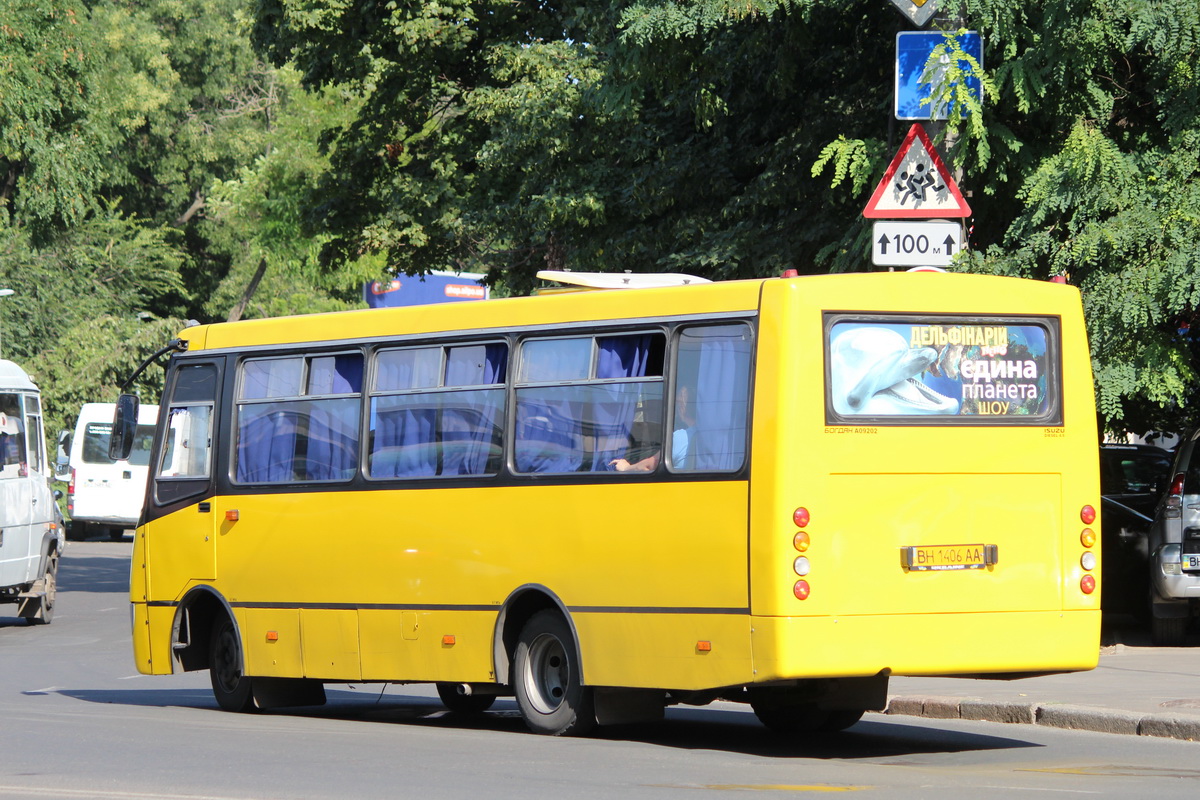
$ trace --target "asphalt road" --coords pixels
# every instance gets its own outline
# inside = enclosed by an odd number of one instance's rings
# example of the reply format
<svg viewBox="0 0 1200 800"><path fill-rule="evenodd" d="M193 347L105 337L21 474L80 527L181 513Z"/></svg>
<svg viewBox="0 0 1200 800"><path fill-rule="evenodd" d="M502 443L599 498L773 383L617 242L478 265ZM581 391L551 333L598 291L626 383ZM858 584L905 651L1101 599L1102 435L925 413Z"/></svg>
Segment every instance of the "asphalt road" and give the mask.
<svg viewBox="0 0 1200 800"><path fill-rule="evenodd" d="M131 660L125 588L131 542L71 542L62 563L57 614L51 626L31 627L0 609L0 798L262 799L267 798L623 798L783 797L849 790L863 797L911 798L1101 796L1194 797L1200 789L1200 743L988 723L871 715L845 733L809 742L782 742L759 725L749 710L730 704L669 710L664 723L604 729L593 739L555 739L526 734L511 699L501 699L485 717L468 721L445 712L428 686L330 686L330 705L314 711L238 715L218 711L204 671L160 678L137 675Z"/></svg>

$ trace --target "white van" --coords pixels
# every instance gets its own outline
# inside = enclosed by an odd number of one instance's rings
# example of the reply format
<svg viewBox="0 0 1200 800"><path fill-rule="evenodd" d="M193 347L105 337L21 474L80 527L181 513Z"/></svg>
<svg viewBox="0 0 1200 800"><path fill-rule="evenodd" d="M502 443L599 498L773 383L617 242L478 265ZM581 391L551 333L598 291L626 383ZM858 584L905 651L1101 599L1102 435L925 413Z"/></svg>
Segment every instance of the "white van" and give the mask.
<svg viewBox="0 0 1200 800"><path fill-rule="evenodd" d="M51 622L55 603L57 566L64 547L62 521L50 483L39 392L26 373L12 361L0 360L0 604L17 604L17 614L35 625Z"/></svg>
<svg viewBox="0 0 1200 800"><path fill-rule="evenodd" d="M158 405L142 405L139 410L137 430L128 460L115 461L109 457L109 445L115 408L113 403L90 403L82 406L74 431L68 438L60 437L61 445L69 454L68 512L71 518L67 536L73 540L84 539L91 535L106 534L115 540L123 537L126 530L136 527L145 496L148 477L150 453L158 411Z"/></svg>

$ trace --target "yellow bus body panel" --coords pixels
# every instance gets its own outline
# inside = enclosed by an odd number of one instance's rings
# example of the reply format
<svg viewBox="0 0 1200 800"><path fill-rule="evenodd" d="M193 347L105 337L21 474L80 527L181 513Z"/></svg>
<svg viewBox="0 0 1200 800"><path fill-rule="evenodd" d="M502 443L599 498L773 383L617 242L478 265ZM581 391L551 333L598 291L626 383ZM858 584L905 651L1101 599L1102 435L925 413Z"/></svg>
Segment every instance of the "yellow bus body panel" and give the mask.
<svg viewBox="0 0 1200 800"><path fill-rule="evenodd" d="M857 675L888 668L895 674L942 674L1091 668L1098 662L1099 590L1088 596L1080 590L1084 504L1100 510L1096 424L1089 356L1077 290L1056 284L958 275L897 273L892 275L835 276L769 283L764 287L754 414L754 466L751 508L751 589L757 675L842 674L857 663ZM1060 319L1064 426L825 425L824 315L828 311L902 314L1033 315ZM999 562L982 570L911 571L903 568L902 549L916 545L996 545ZM809 598L797 600L793 512L798 506L809 510Z"/></svg>
<svg viewBox="0 0 1200 800"><path fill-rule="evenodd" d="M796 678L890 674L943 675L1088 669L1098 658L1100 592L1081 592L1081 507L1100 508L1093 387L1078 291L1055 284L964 275L896 273L750 281L675 289L597 292L386 311L377 310L206 326L184 330L191 352L329 340L370 342L402 336L534 326L547 332L573 322L657 320L684 315L743 316L759 310L748 479L595 482L440 488L426 480L418 487L247 494L213 497L209 527L192 506L147 523L138 533L131 584L138 668L144 672L170 673L174 607L191 587L206 585L235 609L249 674L339 680L496 681L497 619L506 601L522 587L539 586L560 604L577 634L585 682L599 686L705 689ZM1062 425L826 425L824 313L1025 316L1061 320ZM959 544L994 545L999 559L985 569L919 571L904 568L903 547ZM797 600L793 511L803 505L810 513L809 598Z"/></svg>

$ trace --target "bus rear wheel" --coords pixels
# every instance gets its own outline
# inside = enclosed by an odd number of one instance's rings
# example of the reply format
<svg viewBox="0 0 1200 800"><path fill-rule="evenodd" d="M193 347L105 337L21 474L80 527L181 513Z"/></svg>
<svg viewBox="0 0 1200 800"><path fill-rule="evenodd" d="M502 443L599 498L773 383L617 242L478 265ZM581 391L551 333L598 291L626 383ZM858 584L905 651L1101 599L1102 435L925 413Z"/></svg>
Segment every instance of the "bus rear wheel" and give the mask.
<svg viewBox="0 0 1200 800"><path fill-rule="evenodd" d="M826 727L832 721L830 712L819 708L815 703L783 704L767 699L752 701L751 705L754 712L762 724L775 733L787 736L805 736L831 729Z"/></svg>
<svg viewBox="0 0 1200 800"><path fill-rule="evenodd" d="M518 706L527 727L534 733L549 735L586 735L596 725L592 688L582 685L580 665L571 631L562 616L553 611L545 610L533 615L522 629L516 649L514 690Z"/></svg>
<svg viewBox="0 0 1200 800"><path fill-rule="evenodd" d="M223 710L235 712L250 712L256 709L253 696L251 679L242 673L242 661L240 645L237 632L231 620L224 616L213 628L209 649L210 678L215 699Z"/></svg>

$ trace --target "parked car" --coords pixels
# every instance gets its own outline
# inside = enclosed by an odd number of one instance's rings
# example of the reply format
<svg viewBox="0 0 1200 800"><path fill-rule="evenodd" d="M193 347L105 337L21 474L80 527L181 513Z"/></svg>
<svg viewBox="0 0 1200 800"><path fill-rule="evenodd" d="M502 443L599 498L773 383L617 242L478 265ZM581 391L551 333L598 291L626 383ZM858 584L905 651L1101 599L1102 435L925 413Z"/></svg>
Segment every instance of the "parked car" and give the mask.
<svg viewBox="0 0 1200 800"><path fill-rule="evenodd" d="M1158 503L1148 536L1150 559L1150 606L1153 642L1158 645L1177 646L1183 644L1190 623L1200 604L1200 446L1200 429L1186 434L1177 448L1168 489Z"/></svg>
<svg viewBox="0 0 1200 800"><path fill-rule="evenodd" d="M1149 551L1147 535L1157 504L1167 487L1172 467L1172 454L1158 446L1107 444L1100 447L1102 507L1102 610L1107 614L1128 614L1145 617L1149 587Z"/></svg>

